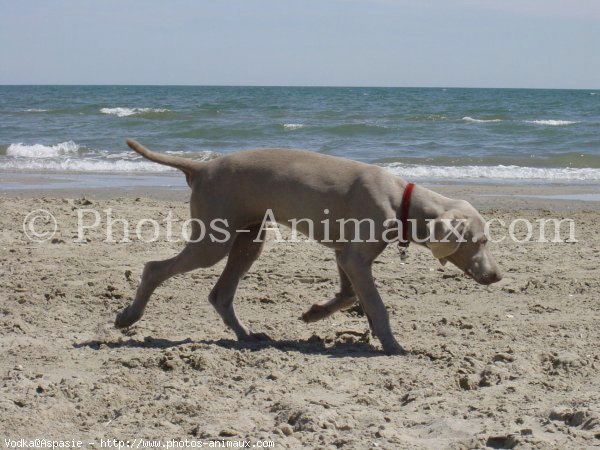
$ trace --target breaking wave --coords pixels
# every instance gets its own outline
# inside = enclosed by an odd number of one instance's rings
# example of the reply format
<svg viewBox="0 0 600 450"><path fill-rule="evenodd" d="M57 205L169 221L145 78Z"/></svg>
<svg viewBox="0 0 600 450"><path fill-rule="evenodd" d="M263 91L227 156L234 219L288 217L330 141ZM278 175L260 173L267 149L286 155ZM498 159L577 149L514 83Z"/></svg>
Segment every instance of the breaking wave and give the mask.
<svg viewBox="0 0 600 450"><path fill-rule="evenodd" d="M6 157L0 157L0 170L21 170L44 171L79 172L148 172L153 173L174 171L175 169L146 160L133 152L127 151L118 153L102 150L98 151L82 147L72 141L68 141L51 146L39 144L28 145L20 144L12 144L7 148L5 153ZM196 161L206 161L220 157L220 153L210 151L192 152L168 151L164 153L190 158Z"/></svg>
<svg viewBox="0 0 600 450"><path fill-rule="evenodd" d="M574 124L579 123L575 121L559 120L529 120L531 121L526 121L524 122L538 125L555 126L561 126Z"/></svg>
<svg viewBox="0 0 600 450"><path fill-rule="evenodd" d="M304 125L303 124L291 123L284 123L283 125L284 129L289 130L294 130L299 129L304 127Z"/></svg>
<svg viewBox="0 0 600 450"><path fill-rule="evenodd" d="M16 143L10 144L6 150L6 155L16 157L39 158L49 158L72 154L77 154L80 148L81 147L72 141L68 141L49 146L48 145L38 144L27 145L22 143Z"/></svg>
<svg viewBox="0 0 600 450"><path fill-rule="evenodd" d="M500 122L503 120L501 119L479 119L473 118L469 116L466 116L461 119L464 121L474 123L487 123Z"/></svg>
<svg viewBox="0 0 600 450"><path fill-rule="evenodd" d="M46 171L83 172L161 172L175 171L175 169L150 162L141 160L139 161L94 159L68 158L60 160L41 160L21 159L5 160L0 162L0 169L5 170L23 170Z"/></svg>
<svg viewBox="0 0 600 450"><path fill-rule="evenodd" d="M382 165L394 174L411 179L415 178L460 179L520 180L574 181L600 181L600 168L553 168L529 167L510 165L482 166L445 166L417 165L397 163Z"/></svg>
<svg viewBox="0 0 600 450"><path fill-rule="evenodd" d="M170 109L158 108L135 108L117 107L112 108L101 108L100 112L104 114L115 115L118 117L125 117L135 115L145 114L152 113L161 113L170 112Z"/></svg>

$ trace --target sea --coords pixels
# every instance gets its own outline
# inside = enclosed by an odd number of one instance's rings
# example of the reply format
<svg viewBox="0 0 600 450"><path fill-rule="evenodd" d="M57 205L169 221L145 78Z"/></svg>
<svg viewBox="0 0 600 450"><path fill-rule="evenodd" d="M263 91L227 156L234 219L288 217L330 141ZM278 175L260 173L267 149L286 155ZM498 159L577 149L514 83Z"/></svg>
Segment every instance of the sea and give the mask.
<svg viewBox="0 0 600 450"><path fill-rule="evenodd" d="M445 88L145 86L0 86L0 176L33 173L51 177L56 174L147 174L158 180L161 175L172 173L173 169L144 160L126 147L125 138L133 138L154 150L198 160L207 160L245 149L269 147L299 148L379 165L410 180L457 182L600 184L600 90L477 89Z"/></svg>

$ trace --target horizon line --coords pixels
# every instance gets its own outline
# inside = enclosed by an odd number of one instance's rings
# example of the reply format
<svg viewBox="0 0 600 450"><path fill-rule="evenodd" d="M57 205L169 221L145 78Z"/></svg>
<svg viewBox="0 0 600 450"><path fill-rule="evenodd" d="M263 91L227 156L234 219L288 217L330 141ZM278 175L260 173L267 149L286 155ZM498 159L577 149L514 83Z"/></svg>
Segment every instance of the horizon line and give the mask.
<svg viewBox="0 0 600 450"><path fill-rule="evenodd" d="M502 87L480 86L423 86L409 85L403 86L381 85L310 85L258 84L195 84L138 84L118 83L114 84L76 83L71 84L55 83L40 83L36 84L28 83L0 83L0 87L33 87L37 86L56 87L106 87L110 86L129 87L211 87L234 88L338 88L347 89L352 88L375 89L464 89L517 90L599 90L599 88L580 87L582 88L568 87L564 88L560 87Z"/></svg>

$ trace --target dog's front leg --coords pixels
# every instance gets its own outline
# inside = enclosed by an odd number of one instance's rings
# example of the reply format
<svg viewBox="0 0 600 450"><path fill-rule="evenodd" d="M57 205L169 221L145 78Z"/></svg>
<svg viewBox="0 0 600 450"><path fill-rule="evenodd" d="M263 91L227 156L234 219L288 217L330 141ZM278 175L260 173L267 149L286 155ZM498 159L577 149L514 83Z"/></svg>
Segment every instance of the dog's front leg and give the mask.
<svg viewBox="0 0 600 450"><path fill-rule="evenodd" d="M371 265L372 261L366 259L354 250L346 249L338 259L342 268L346 273L350 279L362 306L369 320L372 332L378 337L383 347L384 352L391 355L405 354L405 351L393 336L389 322L389 316L376 287L372 275Z"/></svg>

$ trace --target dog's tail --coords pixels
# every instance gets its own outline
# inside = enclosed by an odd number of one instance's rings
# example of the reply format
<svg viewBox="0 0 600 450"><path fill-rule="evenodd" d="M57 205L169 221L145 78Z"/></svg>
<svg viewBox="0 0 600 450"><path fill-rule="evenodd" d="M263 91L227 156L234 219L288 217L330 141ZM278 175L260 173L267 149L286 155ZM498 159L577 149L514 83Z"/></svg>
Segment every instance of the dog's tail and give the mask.
<svg viewBox="0 0 600 450"><path fill-rule="evenodd" d="M202 163L198 161L195 161L184 158L151 151L133 139L127 139L126 142L128 146L143 157L155 162L161 164L173 167L183 171L186 176L187 185L191 186L193 177Z"/></svg>

